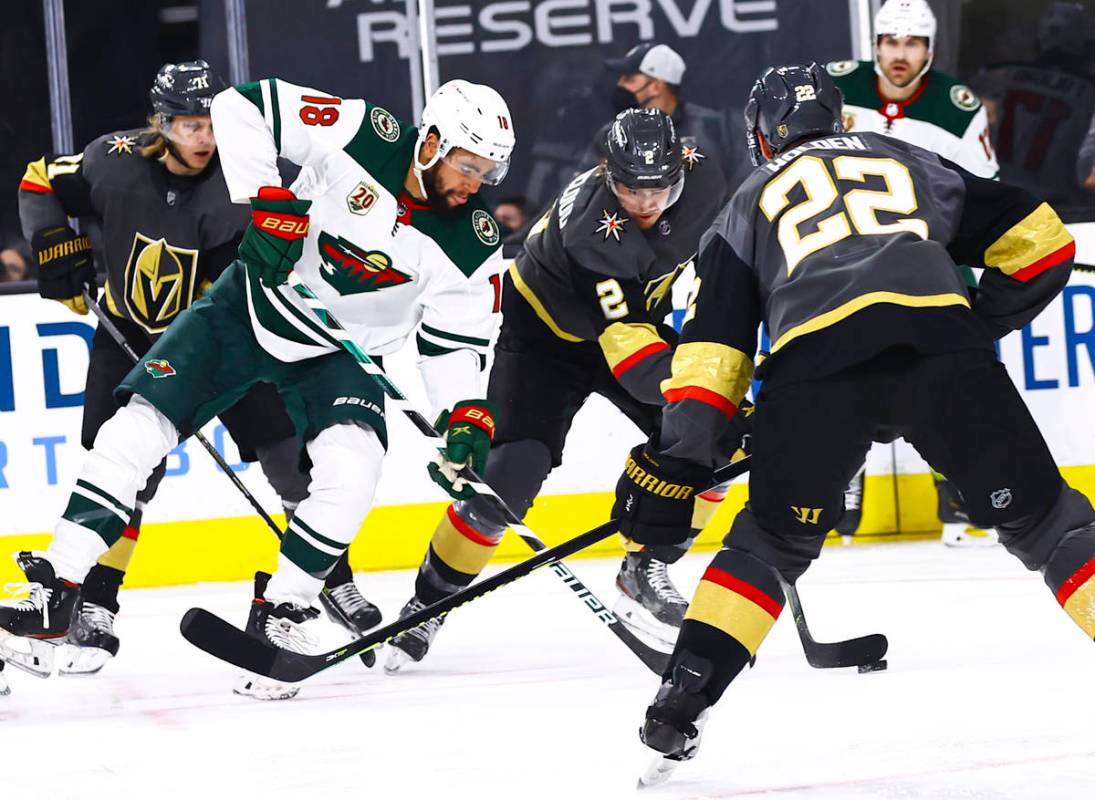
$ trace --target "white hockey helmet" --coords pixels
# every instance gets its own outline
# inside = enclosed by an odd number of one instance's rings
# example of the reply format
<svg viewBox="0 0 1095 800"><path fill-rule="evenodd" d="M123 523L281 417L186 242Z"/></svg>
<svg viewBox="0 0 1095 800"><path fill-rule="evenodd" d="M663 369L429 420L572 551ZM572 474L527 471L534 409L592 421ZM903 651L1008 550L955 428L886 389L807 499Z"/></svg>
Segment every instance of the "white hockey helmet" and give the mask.
<svg viewBox="0 0 1095 800"><path fill-rule="evenodd" d="M449 156L453 148L461 148L493 163L494 167L476 171L475 176L487 185L496 185L503 179L508 171L515 138L512 120L508 106L499 93L489 86L458 79L446 82L431 96L422 113L414 159L414 171L421 184L421 173ZM426 164L419 162L419 155L430 131L435 129L439 137L438 151ZM453 164L458 169L467 175L466 166Z"/></svg>
<svg viewBox="0 0 1095 800"><path fill-rule="evenodd" d="M891 35L897 37L922 37L927 38L928 58L924 67L916 77L920 78L930 67L934 57L934 50L937 27L936 18L926 0L886 0L875 16L874 31L876 47L879 38L884 35ZM876 72L878 68L876 55Z"/></svg>

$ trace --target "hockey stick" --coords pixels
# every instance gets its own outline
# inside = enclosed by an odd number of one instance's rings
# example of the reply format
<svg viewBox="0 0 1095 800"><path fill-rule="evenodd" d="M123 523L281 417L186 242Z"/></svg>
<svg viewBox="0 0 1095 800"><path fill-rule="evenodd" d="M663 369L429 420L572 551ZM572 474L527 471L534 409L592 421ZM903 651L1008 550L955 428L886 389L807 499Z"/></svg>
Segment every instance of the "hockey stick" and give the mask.
<svg viewBox="0 0 1095 800"><path fill-rule="evenodd" d="M283 682L294 683L302 681L358 654L372 649L433 618L442 618L456 608L526 576L542 566L559 563L562 558L572 555L614 534L617 530L616 520L610 521L554 547L541 550L530 558L456 592L417 612L371 632L364 637L336 650L314 655L295 653L269 644L244 632L204 609L191 608L184 616L179 627L183 637L193 645L218 658L245 670ZM716 471L714 485L731 479L749 469L749 456Z"/></svg>
<svg viewBox="0 0 1095 800"><path fill-rule="evenodd" d="M357 362L420 433L444 447L444 438L412 404L409 400L389 378L382 368L371 359L295 273L290 273L289 284L304 301L326 329ZM647 645L622 623L565 564L556 560L551 569L569 587L587 608L649 668L659 676L668 665L669 654ZM465 467L460 473L477 494L491 498L505 518L508 526L535 552L543 552L547 546L470 467Z"/></svg>
<svg viewBox="0 0 1095 800"><path fill-rule="evenodd" d="M808 627L796 586L785 583L784 589L808 664L812 667L820 669L840 668L855 666L859 667L861 672L885 669L887 663L883 660L888 648L888 641L884 634L875 633L853 639L829 643L819 642L814 639Z"/></svg>
<svg viewBox="0 0 1095 800"><path fill-rule="evenodd" d="M225 474L248 501L255 511L265 522L280 541L282 532L254 496L250 492L216 449L200 431L194 431L193 435L202 445ZM131 359L136 364L140 362L140 358L114 323L98 304L94 301L85 287L82 298L98 319L99 323Z"/></svg>

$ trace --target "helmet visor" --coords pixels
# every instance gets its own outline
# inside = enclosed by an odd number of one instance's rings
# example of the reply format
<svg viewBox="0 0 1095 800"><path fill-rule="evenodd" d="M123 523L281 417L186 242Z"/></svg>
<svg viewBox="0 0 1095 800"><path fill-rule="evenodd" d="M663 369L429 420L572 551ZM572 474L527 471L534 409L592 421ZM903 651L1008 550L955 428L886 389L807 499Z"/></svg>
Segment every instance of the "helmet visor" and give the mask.
<svg viewBox="0 0 1095 800"><path fill-rule="evenodd" d="M465 177L476 180L487 185L498 185L508 173L509 161L496 161L475 154L461 148L454 147L445 154L442 160L449 166Z"/></svg>
<svg viewBox="0 0 1095 800"><path fill-rule="evenodd" d="M212 146L215 142L210 115L188 115L172 117L161 124L161 130L164 136L174 143L189 147L198 148Z"/></svg>
<svg viewBox="0 0 1095 800"><path fill-rule="evenodd" d="M606 173L607 184L625 209L630 213L637 215L646 215L663 212L677 202L681 195L685 180L685 175L682 170L670 186L657 188L651 187L632 187L614 178L611 172Z"/></svg>

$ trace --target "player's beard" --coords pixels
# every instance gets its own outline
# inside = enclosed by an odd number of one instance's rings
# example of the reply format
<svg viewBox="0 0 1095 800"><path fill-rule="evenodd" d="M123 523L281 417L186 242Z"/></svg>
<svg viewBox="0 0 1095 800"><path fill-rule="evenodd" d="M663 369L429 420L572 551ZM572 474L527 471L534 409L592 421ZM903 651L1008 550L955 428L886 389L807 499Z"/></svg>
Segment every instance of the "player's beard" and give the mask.
<svg viewBox="0 0 1095 800"><path fill-rule="evenodd" d="M427 196L427 201L432 211L441 216L455 216L461 212L461 205L451 206L448 201L448 197L456 193L454 189L444 190L441 185L440 172L440 162L421 173Z"/></svg>

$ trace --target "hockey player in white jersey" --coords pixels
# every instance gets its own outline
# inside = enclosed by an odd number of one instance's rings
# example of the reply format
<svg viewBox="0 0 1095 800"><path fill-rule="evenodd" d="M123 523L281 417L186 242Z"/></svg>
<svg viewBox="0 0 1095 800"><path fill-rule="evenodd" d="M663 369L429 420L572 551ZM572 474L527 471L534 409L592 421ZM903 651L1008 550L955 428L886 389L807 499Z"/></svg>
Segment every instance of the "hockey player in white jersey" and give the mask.
<svg viewBox="0 0 1095 800"><path fill-rule="evenodd" d="M931 150L978 176L996 178L999 169L990 140L988 116L980 100L970 88L932 66L938 22L926 0L886 0L874 19L875 55L874 61L845 61L828 63L827 70L844 96L843 121L845 131L881 133ZM969 527L963 501L951 482L933 470L938 498L938 513L943 526L943 543L964 546L995 542L995 537ZM864 471L860 470L844 495L847 512L837 524L839 533L850 536L858 526L862 510ZM960 267L968 284L976 287L976 280L969 267Z"/></svg>
<svg viewBox="0 0 1095 800"><path fill-rule="evenodd" d="M416 333L422 374L433 409L447 411L447 452L431 476L450 492L458 469L475 453L474 468L482 471L495 425L480 384L484 356L498 319L497 285L502 267L499 228L476 193L483 183L498 183L507 172L515 134L506 102L492 88L457 80L443 85L429 100L418 129L365 100L341 99L272 78L220 92L211 106L225 177L233 201L252 203L252 218L235 261L205 296L184 313L117 388L121 409L102 427L47 551L28 562L33 601L0 610L0 658L48 673L48 649L39 640L63 636L76 589L94 562L121 534L137 493L155 466L179 442L261 379L275 384L285 401L312 472L308 495L285 530L275 574L258 573L247 631L273 645L301 652L316 641L306 626L326 576L350 543L371 506L387 441L383 394L286 282L292 269L344 325L362 350L376 358L394 352ZM298 688L245 678L237 692L270 698L294 696ZM276 162L280 155L303 167L291 189L281 188Z"/></svg>

